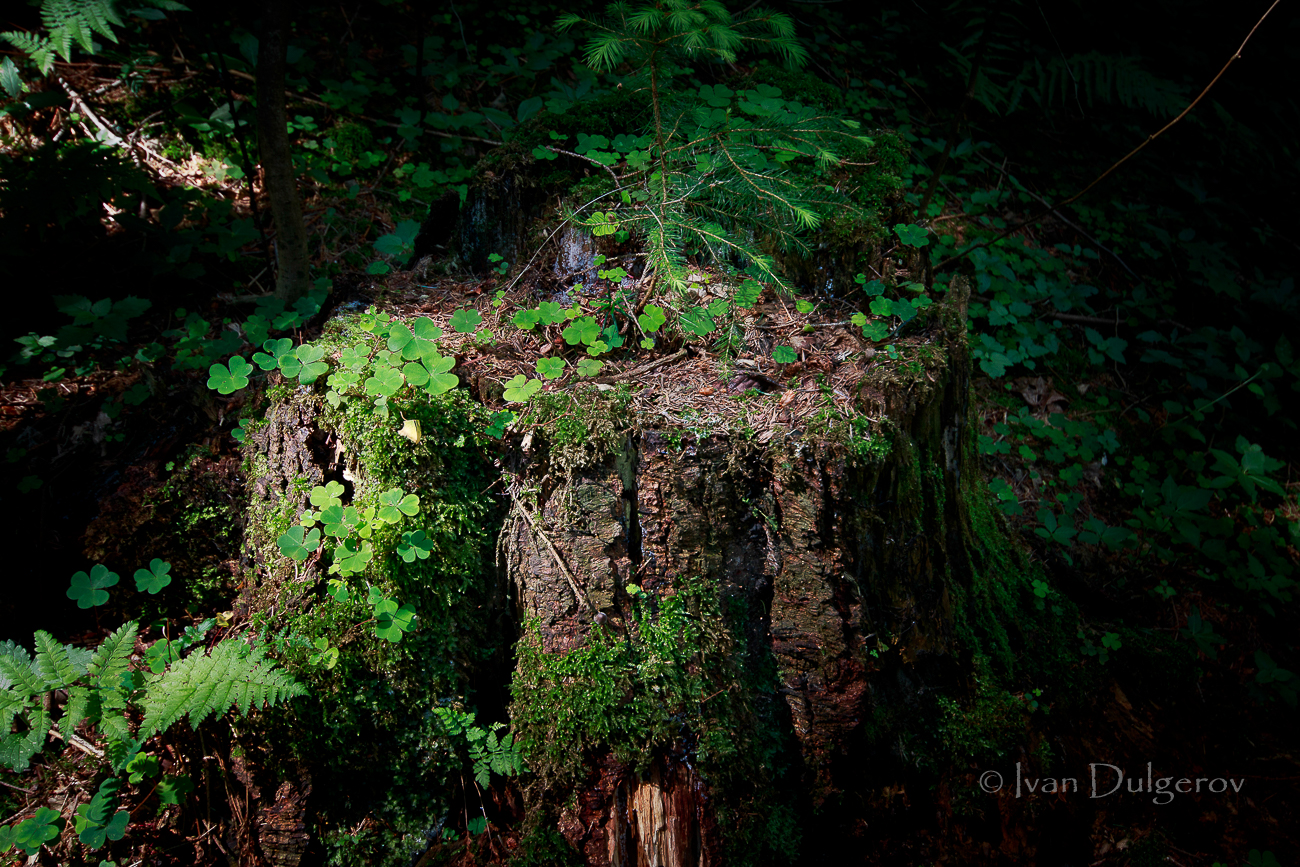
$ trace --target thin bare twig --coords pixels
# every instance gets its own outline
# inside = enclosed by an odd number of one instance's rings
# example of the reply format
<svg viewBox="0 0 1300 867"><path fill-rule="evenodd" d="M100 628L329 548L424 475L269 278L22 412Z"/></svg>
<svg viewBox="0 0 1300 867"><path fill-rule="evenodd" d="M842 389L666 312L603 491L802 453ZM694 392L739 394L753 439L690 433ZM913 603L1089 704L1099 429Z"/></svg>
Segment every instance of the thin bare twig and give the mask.
<svg viewBox="0 0 1300 867"><path fill-rule="evenodd" d="M1259 27L1281 0L1275 0L1251 29L1239 47L1199 95L1177 116L1112 165L1076 194L1026 220L1012 226L993 238L981 241L935 265L933 270L939 270L976 249L988 246L1041 219L1054 211L1079 199L1183 118L1197 105L1237 59L1241 58L1241 52Z"/></svg>

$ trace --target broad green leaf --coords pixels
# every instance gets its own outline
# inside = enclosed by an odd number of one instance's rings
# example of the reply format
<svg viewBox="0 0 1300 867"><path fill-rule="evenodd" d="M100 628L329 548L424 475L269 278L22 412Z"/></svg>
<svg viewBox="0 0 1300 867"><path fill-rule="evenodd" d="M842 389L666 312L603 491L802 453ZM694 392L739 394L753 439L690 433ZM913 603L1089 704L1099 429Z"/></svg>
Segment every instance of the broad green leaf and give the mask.
<svg viewBox="0 0 1300 867"><path fill-rule="evenodd" d="M596 342L600 335L600 328L594 317L588 316L580 316L563 329L562 335L568 345L576 345L581 344L589 346Z"/></svg>
<svg viewBox="0 0 1300 867"><path fill-rule="evenodd" d="M152 595L156 594L171 583L172 577L169 573L171 568L171 564L155 557L150 563L148 570L144 569L135 570L134 578L138 591L148 593Z"/></svg>
<svg viewBox="0 0 1300 867"><path fill-rule="evenodd" d="M540 324L558 324L566 320L564 308L559 303L551 302L541 302L537 308Z"/></svg>
<svg viewBox="0 0 1300 867"><path fill-rule="evenodd" d="M429 373L426 367L422 363L415 361L411 361L405 363L402 367L402 373L408 383L414 387L421 387L426 385L429 380Z"/></svg>
<svg viewBox="0 0 1300 867"><path fill-rule="evenodd" d="M893 231L904 245L916 248L927 246L929 242L927 230L919 226L899 223L893 227Z"/></svg>
<svg viewBox="0 0 1300 867"><path fill-rule="evenodd" d="M335 560L331 571L346 575L357 574L361 573L373 558L373 549L369 540L363 540L347 539L335 549L334 556Z"/></svg>
<svg viewBox="0 0 1300 867"><path fill-rule="evenodd" d="M77 602L79 607L84 609L106 604L110 595L104 588L116 585L120 578L119 574L110 571L103 564L96 564L88 574L83 571L76 572L71 580L71 585L66 595Z"/></svg>
<svg viewBox="0 0 1300 867"><path fill-rule="evenodd" d="M515 326L524 330L531 330L539 323L541 318L540 311L536 309L530 309L528 310L521 310L516 313L512 321Z"/></svg>
<svg viewBox="0 0 1300 867"><path fill-rule="evenodd" d="M539 358L535 366L537 373L547 379L556 379L564 376L565 361L560 358L548 358Z"/></svg>
<svg viewBox="0 0 1300 867"><path fill-rule="evenodd" d="M664 310L657 305L647 304L642 314L638 316L637 320L642 330L648 333L654 333L658 331L666 321L666 316Z"/></svg>
<svg viewBox="0 0 1300 867"><path fill-rule="evenodd" d="M310 493L310 502L314 507L321 509L331 506L341 505L341 496L345 490L344 486L339 482L331 480L323 486L315 486Z"/></svg>
<svg viewBox="0 0 1300 867"><path fill-rule="evenodd" d="M305 560L320 547L321 530L313 529L308 532L306 528L301 526L294 526L278 538L278 545L283 555L299 562Z"/></svg>
<svg viewBox="0 0 1300 867"><path fill-rule="evenodd" d="M463 308L454 312L448 324L458 333L472 333L477 330L483 320L481 315L475 310Z"/></svg>
<svg viewBox="0 0 1300 867"><path fill-rule="evenodd" d="M416 613L414 608L409 605L403 605L399 608L396 602L390 599L384 599L376 603L374 609L376 625L376 635L393 643L399 643L403 634L414 629L413 622Z"/></svg>
<svg viewBox="0 0 1300 867"><path fill-rule="evenodd" d="M603 362L597 360L592 358L582 358L577 363L577 370L580 376L587 377L593 377L597 376L603 367Z"/></svg>
<svg viewBox="0 0 1300 867"><path fill-rule="evenodd" d="M209 369L208 388L217 390L220 394L227 395L247 386L249 382L248 375L254 368L240 356L232 356L228 364L214 363Z"/></svg>
<svg viewBox="0 0 1300 867"><path fill-rule="evenodd" d="M748 309L752 307L758 300L761 295L762 287L756 280L745 280L737 289L733 297L734 303L739 307Z"/></svg>
<svg viewBox="0 0 1300 867"><path fill-rule="evenodd" d="M417 559L427 559L430 555L434 546L433 540L429 539L423 530L405 532L397 548L397 553L406 562L410 563Z"/></svg>
<svg viewBox="0 0 1300 867"><path fill-rule="evenodd" d="M520 373L505 383L504 398L507 402L516 403L525 403L542 388L542 382L538 379L529 379Z"/></svg>
<svg viewBox="0 0 1300 867"><path fill-rule="evenodd" d="M695 307L687 310L681 315L679 322L684 330L702 337L714 331L716 327L714 321L709 315L705 308Z"/></svg>
<svg viewBox="0 0 1300 867"><path fill-rule="evenodd" d="M378 518L389 524L399 523L403 515L410 516L416 515L419 510L419 497L415 494L406 494L399 488L393 488L380 495L379 500Z"/></svg>
<svg viewBox="0 0 1300 867"><path fill-rule="evenodd" d="M299 382L304 385L309 384L328 371L329 367L327 363L323 361L324 351L322 347L312 344L301 344L295 352L300 365L298 373Z"/></svg>
<svg viewBox="0 0 1300 867"><path fill-rule="evenodd" d="M773 351L772 356L775 361L782 364L794 363L798 357L796 351L791 347L782 345L776 347Z"/></svg>
<svg viewBox="0 0 1300 867"><path fill-rule="evenodd" d="M367 394L388 397L394 395L403 386L403 378L401 373L392 367L385 366L376 368L374 375L368 378L365 383L365 390Z"/></svg>

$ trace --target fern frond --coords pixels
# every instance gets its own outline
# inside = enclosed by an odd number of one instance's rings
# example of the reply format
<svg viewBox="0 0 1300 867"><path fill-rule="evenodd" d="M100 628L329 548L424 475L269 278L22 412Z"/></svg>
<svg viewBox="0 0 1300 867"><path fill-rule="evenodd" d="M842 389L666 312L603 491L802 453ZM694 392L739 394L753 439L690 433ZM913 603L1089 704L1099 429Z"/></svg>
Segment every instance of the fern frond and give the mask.
<svg viewBox="0 0 1300 867"><path fill-rule="evenodd" d="M214 713L234 710L246 714L251 707L277 703L290 698L306 694L306 690L287 673L265 657L261 648L251 648L242 641L231 640L220 643L208 654L197 652L176 663L150 684L143 703L145 718L140 729L140 737L146 737L167 728L186 715L196 729L201 721Z"/></svg>
<svg viewBox="0 0 1300 867"><path fill-rule="evenodd" d="M19 31L9 31L0 34L4 38L20 50L27 54L43 74L48 74L53 67L55 56L53 43L40 36Z"/></svg>
<svg viewBox="0 0 1300 867"><path fill-rule="evenodd" d="M72 663L66 647L57 641L49 633L38 629L35 633L35 642L37 649L36 663L41 673L51 689L58 689L66 687L76 680L78 673Z"/></svg>
<svg viewBox="0 0 1300 867"><path fill-rule="evenodd" d="M23 696L12 690L0 691L0 740L9 735L14 717L23 711L27 706L27 697Z"/></svg>
<svg viewBox="0 0 1300 867"><path fill-rule="evenodd" d="M88 674L101 685L116 689L118 678L127 670L129 657L134 647L138 628L138 623L132 621L124 624L106 638L95 651L88 668Z"/></svg>
<svg viewBox="0 0 1300 867"><path fill-rule="evenodd" d="M9 683L13 691L24 697L40 694L45 692L48 688L42 676L33 668L31 663L23 661L20 657L0 653L0 672Z"/></svg>
<svg viewBox="0 0 1300 867"><path fill-rule="evenodd" d="M69 690L69 695L60 724L65 740L69 738L81 722L86 718L90 702L90 692L87 688L79 686L72 686Z"/></svg>

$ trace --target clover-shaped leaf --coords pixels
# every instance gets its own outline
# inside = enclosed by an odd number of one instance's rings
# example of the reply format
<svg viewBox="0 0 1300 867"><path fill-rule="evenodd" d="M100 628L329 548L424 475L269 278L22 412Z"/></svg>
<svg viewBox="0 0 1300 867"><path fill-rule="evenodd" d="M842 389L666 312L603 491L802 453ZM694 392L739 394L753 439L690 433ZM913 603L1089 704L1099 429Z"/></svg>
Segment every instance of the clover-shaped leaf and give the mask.
<svg viewBox="0 0 1300 867"><path fill-rule="evenodd" d="M644 312L637 317L638 323L642 330L648 333L653 333L658 331L666 321L666 316L664 310L657 305L647 304L644 309Z"/></svg>
<svg viewBox="0 0 1300 867"><path fill-rule="evenodd" d="M429 380L429 373L426 367L421 363L417 361L411 361L405 363L402 367L402 373L407 383L414 387L421 387L426 385Z"/></svg>
<svg viewBox="0 0 1300 867"><path fill-rule="evenodd" d="M169 573L171 568L171 564L155 557L150 563L148 570L142 569L136 570L134 577L138 592L146 592L152 595L157 593L171 583L172 577Z"/></svg>
<svg viewBox="0 0 1300 867"><path fill-rule="evenodd" d="M40 807L32 817L10 828L0 828L0 833L9 832L7 840L0 836L0 851L6 851L12 846L23 849L29 857L37 854L42 845L58 838L61 828L56 824L60 816L59 811L46 807Z"/></svg>
<svg viewBox="0 0 1300 867"><path fill-rule="evenodd" d="M382 599L375 604L374 611L376 626L376 635L393 643L399 643L403 634L414 629L413 622L416 611L411 605L403 605L399 608L396 602L390 599Z"/></svg>
<svg viewBox="0 0 1300 867"><path fill-rule="evenodd" d="M587 377L593 377L599 374L604 365L604 363L593 358L582 358L577 363L577 370L580 376Z"/></svg>
<svg viewBox="0 0 1300 867"><path fill-rule="evenodd" d="M604 340L597 340L586 349L589 356L599 356L605 352L609 351L610 347Z"/></svg>
<svg viewBox="0 0 1300 867"><path fill-rule="evenodd" d="M359 528L362 522L361 512L355 507L330 506L321 511L320 520L324 527L325 534L332 537L341 539L346 537Z"/></svg>
<svg viewBox="0 0 1300 867"><path fill-rule="evenodd" d="M301 526L294 526L278 538L278 545L283 555L300 562L306 559L320 547L321 529L311 529L309 533L306 528Z"/></svg>
<svg viewBox="0 0 1300 867"><path fill-rule="evenodd" d="M296 351L296 356L300 366L297 375L301 384L306 385L312 383L320 376L328 371L329 367L327 363L323 361L324 351L322 347L311 344L301 344Z"/></svg>
<svg viewBox="0 0 1300 867"><path fill-rule="evenodd" d="M327 638L319 637L313 643L318 652L311 654L308 660L309 664L316 665L321 665L328 670L332 669L337 663L339 656L339 650L335 647L331 647Z"/></svg>
<svg viewBox="0 0 1300 867"><path fill-rule="evenodd" d="M353 371L358 371L366 366L369 362L369 354L364 344L358 344L344 348L340 355L340 363Z"/></svg>
<svg viewBox="0 0 1300 867"><path fill-rule="evenodd" d="M907 246L918 248L929 245L927 230L919 226L899 223L893 227L893 231L899 238L901 243Z"/></svg>
<svg viewBox="0 0 1300 867"><path fill-rule="evenodd" d="M889 329L886 323L880 320L873 320L863 327L863 331L865 336L872 341L879 342L883 340L887 337Z"/></svg>
<svg viewBox="0 0 1300 867"><path fill-rule="evenodd" d="M894 311L894 306L891 300L881 296L873 299L869 306L871 313L878 316L892 316Z"/></svg>
<svg viewBox="0 0 1300 867"><path fill-rule="evenodd" d="M536 363L535 368L538 374L548 379L556 379L564 376L565 361L560 358L552 358L548 357L539 359Z"/></svg>
<svg viewBox="0 0 1300 867"><path fill-rule="evenodd" d="M516 403L525 403L542 388L542 382L538 379L529 379L520 373L506 382L503 397L507 402Z"/></svg>
<svg viewBox="0 0 1300 867"><path fill-rule="evenodd" d="M208 388L217 390L220 394L227 395L247 386L249 382L248 374L255 368L240 356L232 356L228 364L214 363L209 369L210 375L207 384Z"/></svg>
<svg viewBox="0 0 1300 867"><path fill-rule="evenodd" d="M600 327L593 316L579 316L562 331L562 336L569 345L583 344L589 346L596 342L600 336Z"/></svg>
<svg viewBox="0 0 1300 867"><path fill-rule="evenodd" d="M255 353L252 360L264 371L269 371L277 369L280 363L279 358L293 349L293 341L289 338L264 340L263 347L266 351Z"/></svg>
<svg viewBox="0 0 1300 867"><path fill-rule="evenodd" d="M105 604L108 600L109 594L104 588L116 585L120 578L119 574L110 571L103 564L96 564L88 574L83 571L76 572L71 580L71 585L66 594L71 599L77 601L79 608L85 609Z"/></svg>
<svg viewBox="0 0 1300 867"><path fill-rule="evenodd" d="M458 333L474 333L483 321L482 316L475 310L463 308L454 312L448 324Z"/></svg>
<svg viewBox="0 0 1300 867"><path fill-rule="evenodd" d="M403 385L403 378L401 373L392 367L383 366L376 369L375 374L367 379L365 385L365 393L384 397L389 397L395 394Z"/></svg>
<svg viewBox="0 0 1300 867"><path fill-rule="evenodd" d="M523 330L531 330L540 322L541 316L539 309L519 310L513 318L513 324L517 327Z"/></svg>
<svg viewBox="0 0 1300 867"><path fill-rule="evenodd" d="M369 540L347 539L335 549L334 555L335 561L330 571L345 575L359 574L373 558L373 549Z"/></svg>
<svg viewBox="0 0 1300 867"><path fill-rule="evenodd" d="M345 490L344 486L339 482L331 480L323 486L315 486L310 493L310 503L314 506L321 509L331 506L337 506L341 504L341 496Z"/></svg>
<svg viewBox="0 0 1300 867"><path fill-rule="evenodd" d="M377 515L380 520L390 524L398 523L401 519L402 515L413 516L419 512L419 497L414 494L406 494L399 488L393 488L379 495L380 506Z"/></svg>
<svg viewBox="0 0 1300 867"><path fill-rule="evenodd" d="M566 317L564 309L559 303L551 302L541 302L537 309L540 323L545 325L552 324L556 324L565 321Z"/></svg>
<svg viewBox="0 0 1300 867"><path fill-rule="evenodd" d="M434 546L433 540L429 539L423 530L405 532L397 548L397 553L406 562L410 563L417 559L428 559Z"/></svg>

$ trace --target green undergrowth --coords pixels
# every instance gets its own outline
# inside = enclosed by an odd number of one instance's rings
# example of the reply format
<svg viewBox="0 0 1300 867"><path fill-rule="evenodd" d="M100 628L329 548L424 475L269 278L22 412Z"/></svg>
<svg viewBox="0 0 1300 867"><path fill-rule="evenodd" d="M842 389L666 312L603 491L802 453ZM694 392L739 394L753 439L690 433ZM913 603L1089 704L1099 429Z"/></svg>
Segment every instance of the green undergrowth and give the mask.
<svg viewBox="0 0 1300 867"><path fill-rule="evenodd" d="M642 773L656 760L686 761L698 769L717 811L730 864L793 860L799 846L794 809L777 796L783 776L793 774L771 697L777 684L775 666L745 661L743 629L754 613L720 599L719 589L704 579L682 579L669 593L651 594L633 587L632 615L625 635L593 628L585 645L560 654L543 651L533 623L527 623L516 647L517 661L512 686L511 716L520 742L537 780L549 790L562 790L583 780L591 761L607 751L622 763Z"/></svg>
<svg viewBox="0 0 1300 867"><path fill-rule="evenodd" d="M473 776L484 744L499 740L474 713L499 714L501 697L490 684L504 678L505 643L509 638L491 554L503 517L485 493L497 476L484 448L482 410L458 390L445 394L395 400L382 415L370 400L324 404L318 423L338 436L354 476L349 490L320 486L365 515L368 503L382 511L384 491L414 492L419 504L414 516L399 512L396 523L378 522L364 541L375 555L356 572L329 570L306 589L291 582L281 588L283 612L262 611L253 617L310 686L310 697L274 720L266 736L312 766L324 823L333 828L352 827L366 814L382 819L382 829L363 835L327 836L345 863L400 864L427 844L426 832L447 822L453 795ZM394 416L420 423L418 443L400 434ZM271 514L270 538L300 516ZM401 540L422 533L422 545L403 550ZM335 562L346 555L346 539L334 551ZM483 764L489 774L511 764Z"/></svg>

